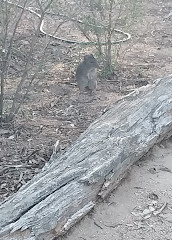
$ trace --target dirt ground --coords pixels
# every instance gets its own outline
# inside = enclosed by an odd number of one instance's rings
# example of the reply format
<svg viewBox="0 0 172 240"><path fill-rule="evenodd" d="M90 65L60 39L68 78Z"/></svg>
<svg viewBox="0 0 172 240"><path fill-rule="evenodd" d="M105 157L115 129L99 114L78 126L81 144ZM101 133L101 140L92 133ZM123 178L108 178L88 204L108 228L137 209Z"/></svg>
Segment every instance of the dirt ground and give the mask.
<svg viewBox="0 0 172 240"><path fill-rule="evenodd" d="M134 89L151 82L156 79L171 74L172 64L172 32L171 30L172 18L169 14L172 10L172 4L171 0L144 0L144 13L143 18L134 24L130 31L132 37L131 41L123 44L120 51L119 65L114 75L107 79L99 79L98 84L98 88L94 96L87 96L79 97L79 91L75 84L74 74L76 65L71 62L71 57L65 53L62 61L58 61L56 57L56 48L52 46L49 50L54 58L54 61L50 70L46 72L43 80L38 83L30 94L27 100L14 122L9 125L3 124L0 129L0 203L15 192L41 170L44 165L49 159L52 153L53 146L58 139L61 152L65 151L69 145L75 141L78 137L89 125L93 121L100 116L106 107ZM172 210L171 193L171 174L172 166L170 162L172 155L172 144L170 140L165 148L157 147L150 157L134 166L132 171L126 180L124 180L119 188L105 202L101 203L96 207L94 212L87 216L69 232L67 239L127 239L171 239L171 227L172 218L170 214ZM155 216L152 214L140 215L139 213L146 209L152 209L153 213L164 204L166 204L163 210ZM7 83L7 88L9 92L6 97L10 99L11 83ZM76 63L74 56L72 60Z"/></svg>

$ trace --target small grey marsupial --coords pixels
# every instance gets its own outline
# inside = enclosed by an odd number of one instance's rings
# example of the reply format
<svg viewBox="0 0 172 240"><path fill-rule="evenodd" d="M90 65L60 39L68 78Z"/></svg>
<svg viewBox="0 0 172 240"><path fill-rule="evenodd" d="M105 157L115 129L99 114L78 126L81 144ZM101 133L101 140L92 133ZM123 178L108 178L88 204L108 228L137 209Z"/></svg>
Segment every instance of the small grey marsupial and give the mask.
<svg viewBox="0 0 172 240"><path fill-rule="evenodd" d="M99 68L98 62L97 61L94 57L93 54L89 54L91 55L86 55L85 54L84 59L78 66L76 72L76 78L77 84L81 93L85 91L86 90L90 91L92 93L93 90L96 89L97 85L97 68Z"/></svg>

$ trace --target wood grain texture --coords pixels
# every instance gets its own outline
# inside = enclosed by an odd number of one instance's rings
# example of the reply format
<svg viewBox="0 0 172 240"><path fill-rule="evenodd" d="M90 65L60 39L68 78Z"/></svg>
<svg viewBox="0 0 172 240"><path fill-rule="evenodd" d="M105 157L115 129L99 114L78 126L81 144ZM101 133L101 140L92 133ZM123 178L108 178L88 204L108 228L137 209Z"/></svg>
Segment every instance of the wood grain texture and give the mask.
<svg viewBox="0 0 172 240"><path fill-rule="evenodd" d="M63 154L53 155L49 164L45 166L41 173L36 176L16 193L0 206L0 239L7 240L12 240L27 239L34 240L53 239L54 237L62 234L78 221L93 208L98 198L103 198L118 185L119 181L124 177L126 172L132 164L142 157L156 143L166 137L172 135L172 75L165 78L157 80L154 84L138 89L131 94L118 101L112 106L84 132L72 146Z"/></svg>

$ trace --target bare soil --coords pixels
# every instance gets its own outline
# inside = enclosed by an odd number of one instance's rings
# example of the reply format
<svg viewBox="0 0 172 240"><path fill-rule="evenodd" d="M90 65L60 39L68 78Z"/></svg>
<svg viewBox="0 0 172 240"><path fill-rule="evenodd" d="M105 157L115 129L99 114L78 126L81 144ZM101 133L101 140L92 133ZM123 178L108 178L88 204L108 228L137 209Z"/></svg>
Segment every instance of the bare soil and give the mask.
<svg viewBox="0 0 172 240"><path fill-rule="evenodd" d="M98 87L94 96L84 95L80 96L77 86L75 84L74 74L77 62L75 56L78 56L74 50L70 56L72 50L64 52L53 46L49 49L51 60L47 63L51 66L49 72L46 71L43 79L39 79L38 83L28 97L20 112L13 123L9 124L2 124L0 131L0 202L4 201L7 197L15 192L41 170L52 154L53 146L59 139L59 147L61 152L65 151L89 125L93 121L100 116L106 107L134 89L151 82L158 78L171 74L172 64L172 33L171 29L172 21L172 16L168 15L172 10L172 4L171 0L144 0L144 6L145 10L143 18L133 25L131 30L132 40L123 44L120 51L120 56L118 60L119 65L114 74L107 79L100 78L98 82ZM172 144L170 140L165 148L159 147L144 162L140 162L135 166L126 180L122 182L121 186L111 195L107 201L98 205L93 213L88 216L69 233L66 239L82 239L86 240L93 239L153 239L151 240L161 239L170 240L172 231L171 226L172 218L170 214L172 210L171 193L172 176L170 171L172 170L171 160L172 156ZM166 202L164 210L159 214L155 216L152 214L146 219L138 214L149 208L150 206L156 210L160 208ZM7 82L7 87L8 91L7 98L10 99L11 93L16 82L17 77L13 81ZM57 52L60 51L61 58L57 60ZM136 212L135 216L130 212Z"/></svg>

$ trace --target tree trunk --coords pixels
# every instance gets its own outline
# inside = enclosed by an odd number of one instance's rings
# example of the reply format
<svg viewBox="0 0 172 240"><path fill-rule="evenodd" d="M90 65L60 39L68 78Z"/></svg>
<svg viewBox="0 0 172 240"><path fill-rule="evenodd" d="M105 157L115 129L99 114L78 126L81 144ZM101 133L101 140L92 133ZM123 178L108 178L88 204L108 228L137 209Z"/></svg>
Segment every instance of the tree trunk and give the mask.
<svg viewBox="0 0 172 240"><path fill-rule="evenodd" d="M136 90L131 94L118 101L112 106L83 133L78 139L64 154L51 156L51 163L44 167L41 173L36 176L16 193L0 206L0 239L7 240L31 239L34 240L52 239L56 236L61 235L93 208L98 198L103 198L118 185L119 181L123 178L126 172L132 164L142 157L156 143L160 141L164 138L172 135L172 76L157 80L154 84Z"/></svg>

